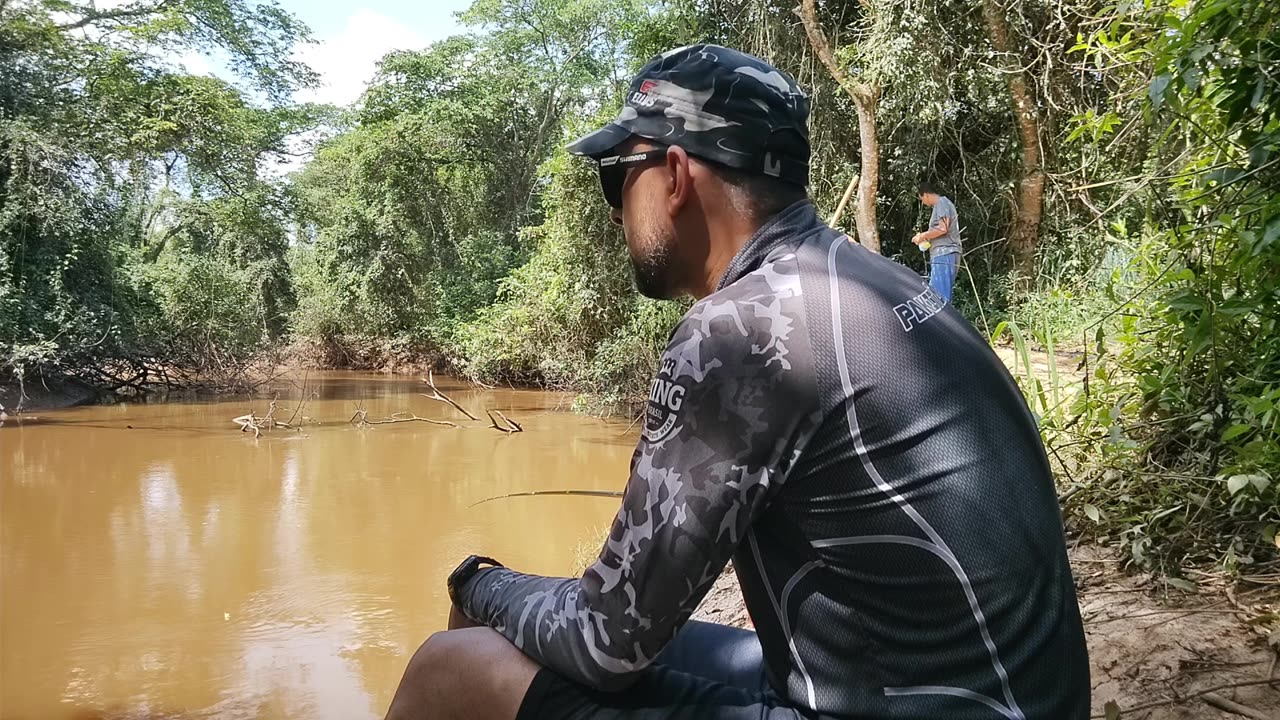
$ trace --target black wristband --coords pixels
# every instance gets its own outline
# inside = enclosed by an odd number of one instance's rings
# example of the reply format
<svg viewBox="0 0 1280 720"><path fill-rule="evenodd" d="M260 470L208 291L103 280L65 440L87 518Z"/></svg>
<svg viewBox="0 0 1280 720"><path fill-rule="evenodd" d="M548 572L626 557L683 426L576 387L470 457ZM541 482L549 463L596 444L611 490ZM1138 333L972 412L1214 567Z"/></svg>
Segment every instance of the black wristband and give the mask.
<svg viewBox="0 0 1280 720"><path fill-rule="evenodd" d="M447 580L447 587L450 598L454 605L461 609L461 604L458 593L472 577L482 569L481 565L487 565L493 567L504 567L501 563L491 558L483 556L471 555L462 562L449 576Z"/></svg>

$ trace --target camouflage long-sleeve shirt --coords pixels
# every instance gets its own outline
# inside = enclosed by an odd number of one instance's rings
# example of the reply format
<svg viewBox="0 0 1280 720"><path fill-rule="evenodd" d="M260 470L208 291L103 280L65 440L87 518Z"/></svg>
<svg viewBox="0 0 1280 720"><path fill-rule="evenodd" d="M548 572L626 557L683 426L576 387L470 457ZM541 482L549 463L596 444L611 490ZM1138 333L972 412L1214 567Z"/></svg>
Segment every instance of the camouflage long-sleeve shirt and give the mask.
<svg viewBox="0 0 1280 720"><path fill-rule="evenodd" d="M1033 419L1005 368L975 332L909 271L856 245L822 223L811 204L799 202L765 225L733 260L715 293L696 303L676 327L662 358L621 506L598 560L580 579L547 578L498 568L482 571L462 589L464 613L502 633L537 662L571 679L602 690L625 686L655 657L689 617L732 556L761 641L771 682L793 705L832 716L986 718L1087 717L1089 687L1083 637L1051 479Z"/></svg>

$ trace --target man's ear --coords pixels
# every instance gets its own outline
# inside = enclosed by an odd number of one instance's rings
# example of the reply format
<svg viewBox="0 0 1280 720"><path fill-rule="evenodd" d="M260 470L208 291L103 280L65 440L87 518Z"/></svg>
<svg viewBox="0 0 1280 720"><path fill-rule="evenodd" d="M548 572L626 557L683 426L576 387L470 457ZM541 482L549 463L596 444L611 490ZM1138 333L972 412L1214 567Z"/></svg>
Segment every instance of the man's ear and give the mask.
<svg viewBox="0 0 1280 720"><path fill-rule="evenodd" d="M668 172L669 183L667 203L669 214L673 217L678 215L687 201L692 190L692 176L690 170L690 160L688 155L680 146L669 146L666 156L666 164Z"/></svg>

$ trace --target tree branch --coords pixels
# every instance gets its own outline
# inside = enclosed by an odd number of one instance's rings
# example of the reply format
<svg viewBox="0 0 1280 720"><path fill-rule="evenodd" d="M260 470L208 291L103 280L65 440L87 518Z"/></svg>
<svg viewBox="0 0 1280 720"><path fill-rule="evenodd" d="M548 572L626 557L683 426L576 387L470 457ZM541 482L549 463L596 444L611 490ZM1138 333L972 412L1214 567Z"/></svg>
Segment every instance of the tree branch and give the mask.
<svg viewBox="0 0 1280 720"><path fill-rule="evenodd" d="M472 420L478 421L479 419L453 400L439 390L434 383L433 374L429 371L428 378L422 378L422 381L427 383L432 391L432 395L422 394L423 397L447 403Z"/></svg>
<svg viewBox="0 0 1280 720"><path fill-rule="evenodd" d="M1266 680L1257 680L1224 684L1215 686L1174 698L1146 703L1129 708L1121 708L1122 713L1132 713L1156 707L1171 705L1193 699L1222 690L1263 685L1273 685L1280 684L1280 677ZM1091 715L1091 720L1097 720L1106 717L1106 713Z"/></svg>
<svg viewBox="0 0 1280 720"><path fill-rule="evenodd" d="M836 81L853 99L858 120L860 159L860 172L858 176L858 193L855 218L859 243L878 254L881 248L876 215L880 156L876 123L876 112L880 91L878 85L859 81L849 76L836 60L826 36L818 23L814 0L802 0L801 4L792 11L800 18L814 52Z"/></svg>
<svg viewBox="0 0 1280 720"><path fill-rule="evenodd" d="M800 19L816 55L839 85L858 103L870 102L874 103L878 96L878 90L871 85L860 82L849 76L836 60L827 37L817 21L815 0L802 0L801 5L792 10Z"/></svg>
<svg viewBox="0 0 1280 720"><path fill-rule="evenodd" d="M510 434L524 431L522 426L506 417L500 410L489 410L487 412L491 421L491 427L500 431ZM495 418L495 415L503 421L508 427L500 426Z"/></svg>
<svg viewBox="0 0 1280 720"><path fill-rule="evenodd" d="M409 422L424 422L430 424L459 428L459 426L451 422L420 417L415 414L400 412L379 420L369 420L367 416L368 411L358 406L355 412L348 422L358 427Z"/></svg>
<svg viewBox="0 0 1280 720"><path fill-rule="evenodd" d="M99 11L92 7L84 7L76 8L75 11L84 11L84 16L73 22L56 26L59 30L66 31L80 29L97 22L104 21L135 18L158 13L166 9L170 4L170 0L164 0L153 6L122 8L113 10Z"/></svg>
<svg viewBox="0 0 1280 720"><path fill-rule="evenodd" d="M1233 701L1214 693L1205 693L1203 698L1206 703L1218 709L1244 717L1251 718L1255 720L1275 720L1275 718L1253 708Z"/></svg>

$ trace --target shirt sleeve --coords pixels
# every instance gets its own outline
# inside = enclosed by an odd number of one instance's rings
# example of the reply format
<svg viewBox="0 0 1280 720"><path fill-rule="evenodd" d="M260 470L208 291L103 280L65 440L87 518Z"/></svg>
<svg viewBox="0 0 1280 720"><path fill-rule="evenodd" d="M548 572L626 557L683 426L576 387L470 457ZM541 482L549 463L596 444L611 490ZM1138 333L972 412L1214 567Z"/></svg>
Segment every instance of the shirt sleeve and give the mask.
<svg viewBox="0 0 1280 720"><path fill-rule="evenodd" d="M945 197L939 197L937 201L932 209L929 230L936 230L941 229L941 225L944 218L954 218L955 212L954 207L949 199Z"/></svg>
<svg viewBox="0 0 1280 720"><path fill-rule="evenodd" d="M776 492L817 419L816 385L800 302L798 277L754 273L725 291L748 295L737 300L713 295L694 306L674 331L650 393L641 439L635 452L622 503L596 563L580 578L547 578L499 568L482 571L461 590L462 610L475 621L495 628L538 663L574 681L607 691L627 686L650 663L694 611L754 521Z"/></svg>

